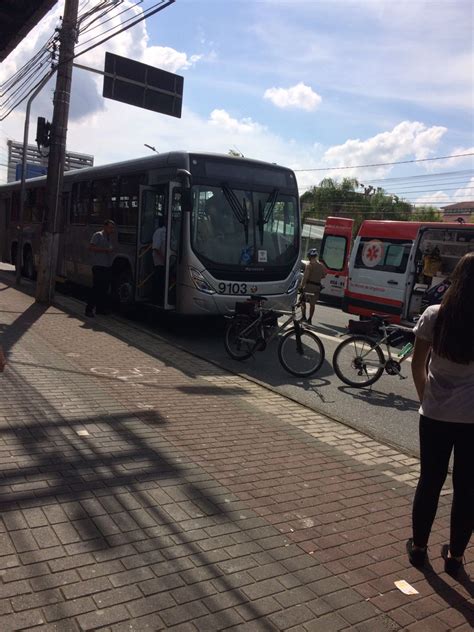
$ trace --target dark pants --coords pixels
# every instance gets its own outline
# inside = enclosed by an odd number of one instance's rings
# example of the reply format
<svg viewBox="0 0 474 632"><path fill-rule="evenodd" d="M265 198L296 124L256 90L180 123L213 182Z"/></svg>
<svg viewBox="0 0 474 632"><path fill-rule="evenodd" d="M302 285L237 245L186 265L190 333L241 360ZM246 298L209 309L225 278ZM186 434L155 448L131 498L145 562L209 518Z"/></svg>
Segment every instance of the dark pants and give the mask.
<svg viewBox="0 0 474 632"><path fill-rule="evenodd" d="M107 306L109 290L112 276L110 267L98 266L92 266L93 284L86 310L90 311L95 308L100 311L104 311Z"/></svg>
<svg viewBox="0 0 474 632"><path fill-rule="evenodd" d="M164 305L165 279L165 273L166 269L164 265L156 265L154 268L154 276L153 280L154 286L154 302L159 305Z"/></svg>
<svg viewBox="0 0 474 632"><path fill-rule="evenodd" d="M463 555L471 536L474 525L474 423L453 423L434 420L421 416L419 429L420 435L421 470L413 506L413 537L415 545L422 547L427 545L433 522L436 514L440 493L446 478L451 454L454 449L453 482L453 498L451 512L450 543L450 553L457 558Z"/></svg>

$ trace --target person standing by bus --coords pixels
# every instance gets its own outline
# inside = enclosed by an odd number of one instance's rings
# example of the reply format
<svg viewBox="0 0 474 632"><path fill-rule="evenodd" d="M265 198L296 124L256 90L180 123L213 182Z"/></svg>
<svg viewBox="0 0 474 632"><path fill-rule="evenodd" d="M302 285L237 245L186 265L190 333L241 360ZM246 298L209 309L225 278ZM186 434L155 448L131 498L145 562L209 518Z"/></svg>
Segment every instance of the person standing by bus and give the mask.
<svg viewBox="0 0 474 632"><path fill-rule="evenodd" d="M165 218L161 215L158 219L158 226L153 234L152 243L152 249L154 268L154 284L155 302L158 304L164 304L165 283L166 271L166 231Z"/></svg>
<svg viewBox="0 0 474 632"><path fill-rule="evenodd" d="M115 223L111 220L105 220L103 229L93 234L88 249L91 254L92 262L93 287L85 311L85 315L89 317L94 317L94 308L97 314L102 314L106 313L106 302L112 279L111 260L111 255L114 249L112 238L115 231Z"/></svg>
<svg viewBox="0 0 474 632"><path fill-rule="evenodd" d="M425 310L414 329L416 337L412 366L413 379L421 402L419 427L421 468L420 476L414 499L412 520L413 528L413 537L407 541L406 547L411 565L422 566L426 559L428 540L437 509L440 493L446 478L451 454L454 453L453 470L453 498L451 511L450 542L442 547L441 554L445 562L445 571L452 575L459 574L463 565L463 556L473 531L474 521L474 409L474 253L469 253L460 259L451 277L451 284L446 292L440 305L432 305Z"/></svg>
<svg viewBox="0 0 474 632"><path fill-rule="evenodd" d="M308 257L309 261L306 265L300 287L300 291L303 297L302 304L302 314L303 320L311 324L315 309L315 306L319 298L321 290L321 281L326 275L325 269L318 259L318 251L314 248L308 252ZM306 302L309 302L309 318L306 320Z"/></svg>

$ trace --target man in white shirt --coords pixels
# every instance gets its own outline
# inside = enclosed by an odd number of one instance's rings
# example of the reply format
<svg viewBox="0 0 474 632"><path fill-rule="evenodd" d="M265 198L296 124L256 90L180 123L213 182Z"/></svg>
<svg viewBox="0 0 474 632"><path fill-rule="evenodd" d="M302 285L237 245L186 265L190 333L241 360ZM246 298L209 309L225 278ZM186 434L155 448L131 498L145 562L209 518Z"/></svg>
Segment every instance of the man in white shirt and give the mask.
<svg viewBox="0 0 474 632"><path fill-rule="evenodd" d="M165 266L166 248L166 232L165 219L161 216L158 221L158 227L153 234L152 245L152 249L154 268L154 280L155 302L162 305L164 301L165 281L165 274L166 270Z"/></svg>

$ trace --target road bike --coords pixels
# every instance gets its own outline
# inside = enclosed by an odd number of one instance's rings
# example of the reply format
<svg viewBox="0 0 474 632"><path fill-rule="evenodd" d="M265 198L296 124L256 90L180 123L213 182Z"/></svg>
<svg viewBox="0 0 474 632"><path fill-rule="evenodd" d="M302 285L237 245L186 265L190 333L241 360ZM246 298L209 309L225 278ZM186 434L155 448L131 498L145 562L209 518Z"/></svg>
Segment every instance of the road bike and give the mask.
<svg viewBox="0 0 474 632"><path fill-rule="evenodd" d="M400 379L407 379L401 372L401 365L412 354L414 346L414 334L410 328L392 324L383 316L373 315L371 319L366 321L349 321L349 333L353 334L338 345L333 356L333 368L339 379L349 386L360 388L374 384L382 375L384 371L389 375L398 375ZM397 347L398 351L392 352L392 347ZM386 356L382 348L384 344L386 349Z"/></svg>
<svg viewBox="0 0 474 632"><path fill-rule="evenodd" d="M224 342L227 353L235 360L246 360L256 352L265 350L269 342L281 334L278 349L278 357L283 368L291 374L300 377L307 377L317 372L322 366L325 356L325 350L321 341L315 333L307 330L304 324L297 316L297 309L301 306L301 302L294 303L290 312L277 312L264 308L263 304L267 300L265 296L256 295L251 297L245 302L238 302L235 306L235 312L226 328ZM288 315L287 319L280 326L277 319L282 315Z"/></svg>

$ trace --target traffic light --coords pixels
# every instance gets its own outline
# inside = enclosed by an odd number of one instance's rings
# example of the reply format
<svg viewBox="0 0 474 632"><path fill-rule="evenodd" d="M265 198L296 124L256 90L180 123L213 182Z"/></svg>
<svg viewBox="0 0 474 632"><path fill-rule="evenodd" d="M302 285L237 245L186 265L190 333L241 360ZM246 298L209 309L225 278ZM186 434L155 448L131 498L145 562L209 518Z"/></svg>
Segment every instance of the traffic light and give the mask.
<svg viewBox="0 0 474 632"><path fill-rule="evenodd" d="M37 121L37 125L36 142L39 147L49 147L50 145L51 127L51 123L43 117L38 117Z"/></svg>

